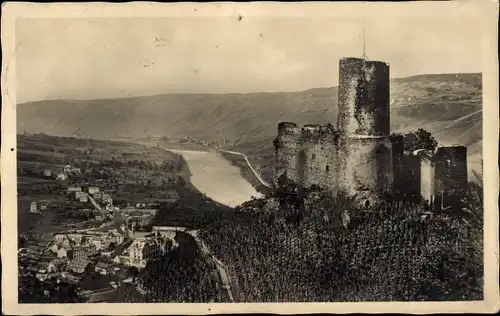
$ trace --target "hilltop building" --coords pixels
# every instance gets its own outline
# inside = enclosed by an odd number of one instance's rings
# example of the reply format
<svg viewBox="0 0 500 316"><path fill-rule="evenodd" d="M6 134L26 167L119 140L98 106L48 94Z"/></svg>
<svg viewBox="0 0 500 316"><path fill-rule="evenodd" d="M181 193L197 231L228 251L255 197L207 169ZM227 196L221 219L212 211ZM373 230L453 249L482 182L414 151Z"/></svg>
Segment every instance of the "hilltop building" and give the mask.
<svg viewBox="0 0 500 316"><path fill-rule="evenodd" d="M356 58L344 58L339 61L338 115L336 124L298 126L296 123L282 122L278 123L278 135L274 142L275 152L275 185L282 185L282 181L291 180L305 188L314 185L330 190L334 193L341 191L351 195L377 199L383 196L391 196L400 199L423 199L433 202L436 196L454 195L465 190L467 186L466 147L440 147L436 153L423 152L405 153L402 135L390 135L390 84L389 65L383 62Z"/></svg>

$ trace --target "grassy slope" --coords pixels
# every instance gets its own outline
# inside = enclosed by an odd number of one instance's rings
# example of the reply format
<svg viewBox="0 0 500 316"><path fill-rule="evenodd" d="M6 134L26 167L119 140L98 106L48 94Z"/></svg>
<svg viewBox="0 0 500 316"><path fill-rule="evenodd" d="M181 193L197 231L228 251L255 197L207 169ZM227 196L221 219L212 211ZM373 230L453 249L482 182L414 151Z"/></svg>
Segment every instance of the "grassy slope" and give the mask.
<svg viewBox="0 0 500 316"><path fill-rule="evenodd" d="M166 161L171 161L182 157L170 152L159 149L148 149L144 146L112 141L89 141L73 138L54 137L45 135L32 135L28 136L18 135L18 189L19 231L25 231L33 229L40 231L49 231L59 228L61 224L57 219L61 216L51 211L44 212L43 216L28 213L31 201L47 200L54 205L65 205L67 199L64 195L68 181L61 181L53 179L44 179L36 174L46 169L58 172L67 159L78 159L79 163L83 161L99 161L111 159L111 157L120 157L124 154L127 155L127 160L139 159L159 162ZM126 172L115 170L126 181L136 177L136 169L128 168ZM152 172L140 172L144 179L158 180L158 176L154 177ZM189 181L190 174L186 164L184 169L179 174ZM95 152L90 156L86 156L81 153L90 148L94 148ZM35 174L21 174L21 170L32 170ZM113 193L113 199L118 200L119 193ZM123 196L133 198L132 193L128 193ZM52 193L44 188L52 186Z"/></svg>
<svg viewBox="0 0 500 316"><path fill-rule="evenodd" d="M207 140L224 138L245 140L244 145L234 149L244 151L258 168L264 168L264 174L269 173L272 140L275 136L278 121L292 121L301 124L335 122L337 103L337 87L313 89L291 93L264 93L216 95L202 94L162 95L117 99L81 101L41 101L18 105L18 131L43 132L53 135L71 135L78 130L89 136L102 138L159 136L180 137L189 136ZM435 134L439 142L445 144L461 144L469 146L470 161L480 161L482 133L482 95L480 74L445 74L441 75L422 75L392 80L391 85L391 125L393 131L404 131L422 127Z"/></svg>

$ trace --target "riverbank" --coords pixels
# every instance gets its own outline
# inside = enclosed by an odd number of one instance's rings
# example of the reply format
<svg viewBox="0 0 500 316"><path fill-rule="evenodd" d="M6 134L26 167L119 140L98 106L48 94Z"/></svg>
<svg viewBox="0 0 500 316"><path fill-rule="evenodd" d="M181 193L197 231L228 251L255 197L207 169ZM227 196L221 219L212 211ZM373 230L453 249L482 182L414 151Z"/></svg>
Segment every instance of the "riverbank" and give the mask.
<svg viewBox="0 0 500 316"><path fill-rule="evenodd" d="M184 159L187 163L192 175L191 178L191 183L203 194L218 202L231 207L235 207L261 194L242 176L239 168L234 166L219 152L209 152L181 150L172 150L172 152L182 155Z"/></svg>
<svg viewBox="0 0 500 316"><path fill-rule="evenodd" d="M255 171L248 160L244 154L240 153L221 150L220 153L224 158L228 160L231 164L239 169L242 177L247 181L254 187L256 191L263 195L265 195L271 192L271 188L269 184L258 175L257 171Z"/></svg>
<svg viewBox="0 0 500 316"><path fill-rule="evenodd" d="M190 179L191 184L202 193L216 201L229 206L234 207L249 200L253 197L259 197L267 194L271 192L271 185L264 180L254 168L244 153L224 150L217 150L213 148L199 144L193 143L181 143L172 141L139 139L125 139L128 141L143 145L150 147L158 147L181 155L187 163L192 176ZM229 179L221 182L218 176L215 177L209 173L218 169L219 176ZM234 198L230 198L226 192L221 192L221 183L227 188L227 192L231 192ZM213 179L213 183L219 183L215 187L207 183ZM235 167L238 170L239 176L234 176ZM254 190L249 190L246 184L247 182ZM240 191L235 190L234 185L240 188ZM219 158L221 158L229 163L221 162ZM203 155L207 161L203 161ZM227 169L225 172L223 168Z"/></svg>

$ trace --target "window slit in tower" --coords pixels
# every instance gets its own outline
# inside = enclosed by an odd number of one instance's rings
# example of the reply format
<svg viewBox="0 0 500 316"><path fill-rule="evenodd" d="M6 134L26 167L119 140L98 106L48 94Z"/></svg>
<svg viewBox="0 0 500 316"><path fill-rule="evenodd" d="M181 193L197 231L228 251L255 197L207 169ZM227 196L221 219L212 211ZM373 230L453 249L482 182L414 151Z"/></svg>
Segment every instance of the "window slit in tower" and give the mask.
<svg viewBox="0 0 500 316"><path fill-rule="evenodd" d="M328 164L326 167L326 172L329 172L330 168Z"/></svg>
<svg viewBox="0 0 500 316"><path fill-rule="evenodd" d="M450 159L446 159L445 164L446 168L450 168L451 166L451 160Z"/></svg>

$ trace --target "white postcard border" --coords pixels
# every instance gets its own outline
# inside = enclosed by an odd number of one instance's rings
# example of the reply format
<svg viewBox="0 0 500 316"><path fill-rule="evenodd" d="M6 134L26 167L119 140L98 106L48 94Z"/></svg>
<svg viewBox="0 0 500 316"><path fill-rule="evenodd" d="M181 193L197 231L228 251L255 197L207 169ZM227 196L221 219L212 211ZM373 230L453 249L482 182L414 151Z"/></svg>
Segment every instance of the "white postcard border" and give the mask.
<svg viewBox="0 0 500 316"><path fill-rule="evenodd" d="M2 3L2 88L1 197L2 241L1 245L2 271L2 309L4 314L30 315L35 314L67 315L107 315L174 314L261 313L295 314L308 313L411 313L415 314L438 313L491 313L499 310L498 263L498 148L499 113L498 78L498 55L497 51L498 35L497 24L499 7L495 0L438 2L425 1L399 3L389 2L370 3L326 2L291 3L192 3L162 4L150 2L132 2L119 4L99 2L87 3L59 3L45 4L12 2ZM483 47L483 144L485 203L484 229L485 233L484 246L484 301L472 302L406 302L322 303L267 303L179 304L123 304L119 303L77 304L18 304L17 260L16 135L15 21L19 18L161 17L186 16L337 16L356 15L361 9L389 16L396 14L407 15L476 14L479 22L483 24Z"/></svg>

